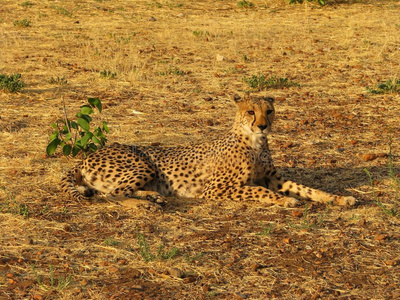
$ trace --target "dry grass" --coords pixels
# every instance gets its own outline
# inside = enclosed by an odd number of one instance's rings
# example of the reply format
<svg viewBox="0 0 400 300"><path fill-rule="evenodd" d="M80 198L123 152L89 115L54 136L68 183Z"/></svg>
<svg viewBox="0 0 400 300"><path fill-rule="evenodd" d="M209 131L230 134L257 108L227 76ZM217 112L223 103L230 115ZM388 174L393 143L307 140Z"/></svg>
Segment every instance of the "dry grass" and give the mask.
<svg viewBox="0 0 400 300"><path fill-rule="evenodd" d="M387 158L389 138L393 136L394 176L399 176L400 130L400 98L398 94L371 95L365 89L381 81L400 77L400 5L395 1L344 1L320 9L310 4L290 6L283 1L254 0L252 9L238 8L236 1L150 1L97 0L61 1L31 0L32 5L12 0L3 0L0 9L0 74L20 73L27 86L17 95L0 91L0 225L0 299L242 299L278 298L283 299L394 299L400 297L400 245L399 218L387 215L377 204L364 168L371 171L376 195L385 206L392 207L400 201L388 173ZM275 161L291 179L332 192L353 195L361 201L355 209L305 205L297 209L262 207L256 203L209 203L199 200L171 200L163 214L128 211L112 203L76 203L60 195L59 178L74 162L64 157L48 158L44 155L51 122L62 115L61 95L65 96L71 114L90 96L100 97L105 105L103 116L109 123L111 130L110 140L128 143L187 144L221 136L231 124L234 110L228 97L248 88L241 78L261 74L288 78L301 86L268 91L277 98L278 119L271 140ZM157 253L160 244L165 246L162 254L179 248L179 255L168 259ZM99 73L105 70L117 73L116 79L103 79ZM65 85L50 84L50 79L59 76L68 79ZM14 26L14 21L24 19L30 22L30 27ZM375 160L363 161L363 154L378 154ZM152 257L147 263L143 257Z"/></svg>

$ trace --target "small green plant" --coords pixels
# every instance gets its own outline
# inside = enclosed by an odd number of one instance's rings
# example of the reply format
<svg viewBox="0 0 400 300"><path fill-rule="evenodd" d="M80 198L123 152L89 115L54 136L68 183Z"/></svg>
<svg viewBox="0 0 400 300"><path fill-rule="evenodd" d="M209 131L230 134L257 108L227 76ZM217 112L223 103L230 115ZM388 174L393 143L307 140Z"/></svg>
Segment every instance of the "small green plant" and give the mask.
<svg viewBox="0 0 400 300"><path fill-rule="evenodd" d="M4 205L4 210L2 207L1 211L3 211L3 210L8 213L19 215L20 215L26 218L29 218L30 213L29 211L29 207L25 204L19 203L14 200L15 201L9 202L5 202Z"/></svg>
<svg viewBox="0 0 400 300"><path fill-rule="evenodd" d="M10 92L13 93L20 91L24 86L25 85L24 82L20 81L21 75L22 74L14 74L10 76L8 76L4 74L0 74L0 90L5 90Z"/></svg>
<svg viewBox="0 0 400 300"><path fill-rule="evenodd" d="M254 7L254 3L253 3L250 1L244 0L239 1L237 3L238 7L243 8L252 8Z"/></svg>
<svg viewBox="0 0 400 300"><path fill-rule="evenodd" d="M398 206L398 201L400 201L400 177L397 177L394 170L393 161L392 146L393 148L393 136L391 135L389 139L389 148L388 161L389 177L391 178L392 182L392 186L396 194L396 202Z"/></svg>
<svg viewBox="0 0 400 300"><path fill-rule="evenodd" d="M262 229L258 234L257 232L257 235L264 236L270 236L273 231L273 230L275 226L275 224L274 223L270 223L265 225L264 225Z"/></svg>
<svg viewBox="0 0 400 300"><path fill-rule="evenodd" d="M190 255L186 254L184 256L185 260L189 263L193 263L193 262L201 260L204 256L204 253L200 252L192 257Z"/></svg>
<svg viewBox="0 0 400 300"><path fill-rule="evenodd" d="M375 190L375 189L371 173L366 169L363 171L367 174L374 198L376 203L382 210L388 216L400 218L399 199L400 201L400 178L396 176L393 164L393 155L392 151L393 143L393 136L391 135L389 139L388 167L389 176L391 180L391 184L395 193L395 198L396 202L395 202L394 206L389 209L381 202Z"/></svg>
<svg viewBox="0 0 400 300"><path fill-rule="evenodd" d="M100 72L100 77L108 79L115 79L117 75L117 73L115 72L113 72L109 70L104 70Z"/></svg>
<svg viewBox="0 0 400 300"><path fill-rule="evenodd" d="M20 5L23 7L31 7L35 4L29 1L24 1L26 2L22 2Z"/></svg>
<svg viewBox="0 0 400 300"><path fill-rule="evenodd" d="M182 76L188 73L176 67L169 66L168 70L164 71L158 73L158 75L163 76L171 75Z"/></svg>
<svg viewBox="0 0 400 300"><path fill-rule="evenodd" d="M45 215L49 210L49 209L48 205L44 205L40 211L41 216L42 215Z"/></svg>
<svg viewBox="0 0 400 300"><path fill-rule="evenodd" d="M192 32L194 36L199 37L205 36L209 36L211 35L209 31L196 30Z"/></svg>
<svg viewBox="0 0 400 300"><path fill-rule="evenodd" d="M400 79L397 79L391 80L390 79L385 82L380 83L378 84L377 85L375 89L367 87L366 88L369 93L374 94L381 94L392 93L396 93L400 94Z"/></svg>
<svg viewBox="0 0 400 300"><path fill-rule="evenodd" d="M81 106L79 111L75 116L77 120L70 120L67 115L64 102L63 101L64 113L64 119L60 119L51 125L54 129L53 133L50 136L50 141L47 147L46 152L48 156L52 156L55 152L58 146L60 146L64 155L68 157L71 153L74 158L81 150L86 155L97 150L99 146L104 146L107 140L105 134L109 132L108 125L104 121L92 131L90 123L93 120L91 116L96 108L101 113L102 109L102 105L99 98L88 98L88 104Z"/></svg>
<svg viewBox="0 0 400 300"><path fill-rule="evenodd" d="M23 19L21 20L17 20L13 22L14 26L21 27L29 27L30 25L30 21L27 20L27 19Z"/></svg>
<svg viewBox="0 0 400 300"><path fill-rule="evenodd" d="M26 218L30 217L29 216L29 209L27 205L25 204L19 203L17 207L17 213L20 215L25 217Z"/></svg>
<svg viewBox="0 0 400 300"><path fill-rule="evenodd" d="M68 82L65 76L59 77L61 76L56 76L58 77L51 77L49 81L50 84L61 85L66 85Z"/></svg>
<svg viewBox="0 0 400 300"><path fill-rule="evenodd" d="M13 193L9 192L4 202L0 202L0 212L14 214L24 216L25 218L29 218L30 213L29 211L29 207L25 204L17 202ZM6 187L1 187L2 190L6 191Z"/></svg>
<svg viewBox="0 0 400 300"><path fill-rule="evenodd" d="M136 237L137 241L138 245L139 243L140 250L139 250L141 255L145 262L147 262L151 261L155 259L155 257L151 252L148 245L146 240L144 234L138 233Z"/></svg>
<svg viewBox="0 0 400 300"><path fill-rule="evenodd" d="M119 241L112 239L114 238L108 237L104 240L104 242L103 243L108 246L110 246L114 247L119 245L120 243Z"/></svg>
<svg viewBox="0 0 400 300"><path fill-rule="evenodd" d="M68 17L72 17L72 12L71 12L66 9L65 8L52 5L51 8L56 10L58 14L60 14Z"/></svg>
<svg viewBox="0 0 400 300"><path fill-rule="evenodd" d="M159 245L158 250L156 255L152 254L147 243L145 235L141 233L136 234L137 243L139 244L140 250L139 250L141 255L145 262L149 262L155 260L155 259L159 259L163 260L172 259L180 255L181 254L179 249L175 247L172 248L168 251L164 251L165 245L161 244Z"/></svg>
<svg viewBox="0 0 400 300"><path fill-rule="evenodd" d="M327 205L324 211L318 214L316 224L318 226L322 226L325 221L327 216L330 211L332 203L330 200Z"/></svg>
<svg viewBox="0 0 400 300"><path fill-rule="evenodd" d="M369 180L372 191L376 204L381 208L384 213L385 214L392 217L399 217L400 215L398 209L397 209L394 207L393 207L389 209L380 201L375 189L371 173L365 168L364 171L367 175Z"/></svg>
<svg viewBox="0 0 400 300"><path fill-rule="evenodd" d="M288 223L289 227L297 229L301 229L306 230L312 229L316 227L316 225L309 215L309 206L307 202L304 208L303 215L300 224L298 225L291 222Z"/></svg>
<svg viewBox="0 0 400 300"><path fill-rule="evenodd" d="M243 77L243 81L248 84L250 88L254 90L258 90L259 91L267 89L277 89L290 87L295 86L299 86L299 84L289 80L290 79L286 78L271 76L267 78L262 74L258 76L254 75L250 77Z"/></svg>
<svg viewBox="0 0 400 300"><path fill-rule="evenodd" d="M67 277L62 276L56 277L54 273L54 270L52 265L50 265L50 268L48 278L44 278L38 274L38 273L34 264L32 264L31 267L32 270L36 281L39 286L44 290L48 291L50 290L54 290L61 291L68 287L72 282L72 276L70 273Z"/></svg>
<svg viewBox="0 0 400 300"><path fill-rule="evenodd" d="M162 4L156 1L154 1L153 5L157 8L161 8L164 6Z"/></svg>
<svg viewBox="0 0 400 300"><path fill-rule="evenodd" d="M326 0L306 0L309 2L317 2L319 5L324 6L326 4ZM289 0L290 5L291 4L295 4L298 3L300 4L304 2L304 0Z"/></svg>
<svg viewBox="0 0 400 300"><path fill-rule="evenodd" d="M160 244L158 249L157 256L158 258L166 260L175 258L176 257L180 255L180 251L178 248L174 247L172 248L168 251L164 251L165 246L166 245Z"/></svg>

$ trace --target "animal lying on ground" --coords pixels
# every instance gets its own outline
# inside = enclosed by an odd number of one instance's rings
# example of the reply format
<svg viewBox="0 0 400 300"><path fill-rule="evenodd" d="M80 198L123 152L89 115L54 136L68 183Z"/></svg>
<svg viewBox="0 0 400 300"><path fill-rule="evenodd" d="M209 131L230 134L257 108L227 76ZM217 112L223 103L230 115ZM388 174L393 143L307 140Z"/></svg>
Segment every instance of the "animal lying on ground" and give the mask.
<svg viewBox="0 0 400 300"><path fill-rule="evenodd" d="M179 147L137 146L115 144L105 147L90 155L68 173L62 180L62 191L75 199L84 200L98 194L116 199L135 198L139 201L151 202L162 205L166 203L166 197L171 196L193 198L201 198L211 201L235 200L240 201L254 200L266 203L292 207L298 204L298 198L325 203L331 202L337 205L355 205L356 199L351 196L338 196L305 186L283 178L279 175L273 164L270 153L267 136L270 131L274 119L275 111L272 98L246 95L242 97L236 95L232 98L237 106L236 118L231 130L220 139L196 145Z"/></svg>

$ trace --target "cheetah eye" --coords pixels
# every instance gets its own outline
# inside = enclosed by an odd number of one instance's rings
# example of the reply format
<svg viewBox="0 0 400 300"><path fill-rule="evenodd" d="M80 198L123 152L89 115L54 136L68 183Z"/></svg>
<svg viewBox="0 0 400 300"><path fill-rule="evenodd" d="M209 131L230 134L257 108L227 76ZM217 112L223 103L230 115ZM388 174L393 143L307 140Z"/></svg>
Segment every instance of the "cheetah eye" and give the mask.
<svg viewBox="0 0 400 300"><path fill-rule="evenodd" d="M273 110L267 110L267 114L269 115L273 113Z"/></svg>
<svg viewBox="0 0 400 300"><path fill-rule="evenodd" d="M256 113L252 110L246 112L250 115L254 115Z"/></svg>

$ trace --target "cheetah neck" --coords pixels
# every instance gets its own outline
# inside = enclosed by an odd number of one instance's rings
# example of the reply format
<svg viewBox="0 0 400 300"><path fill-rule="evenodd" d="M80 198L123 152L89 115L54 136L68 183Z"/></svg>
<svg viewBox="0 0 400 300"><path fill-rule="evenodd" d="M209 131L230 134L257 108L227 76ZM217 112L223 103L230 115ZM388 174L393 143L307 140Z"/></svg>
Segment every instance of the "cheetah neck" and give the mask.
<svg viewBox="0 0 400 300"><path fill-rule="evenodd" d="M267 143L267 136L264 134L253 134L249 136L250 145L253 149L257 151L263 149L264 147Z"/></svg>
<svg viewBox="0 0 400 300"><path fill-rule="evenodd" d="M268 139L266 134L254 133L250 131L239 130L233 130L233 134L235 135L237 139L245 144L257 152L263 149L268 146Z"/></svg>

